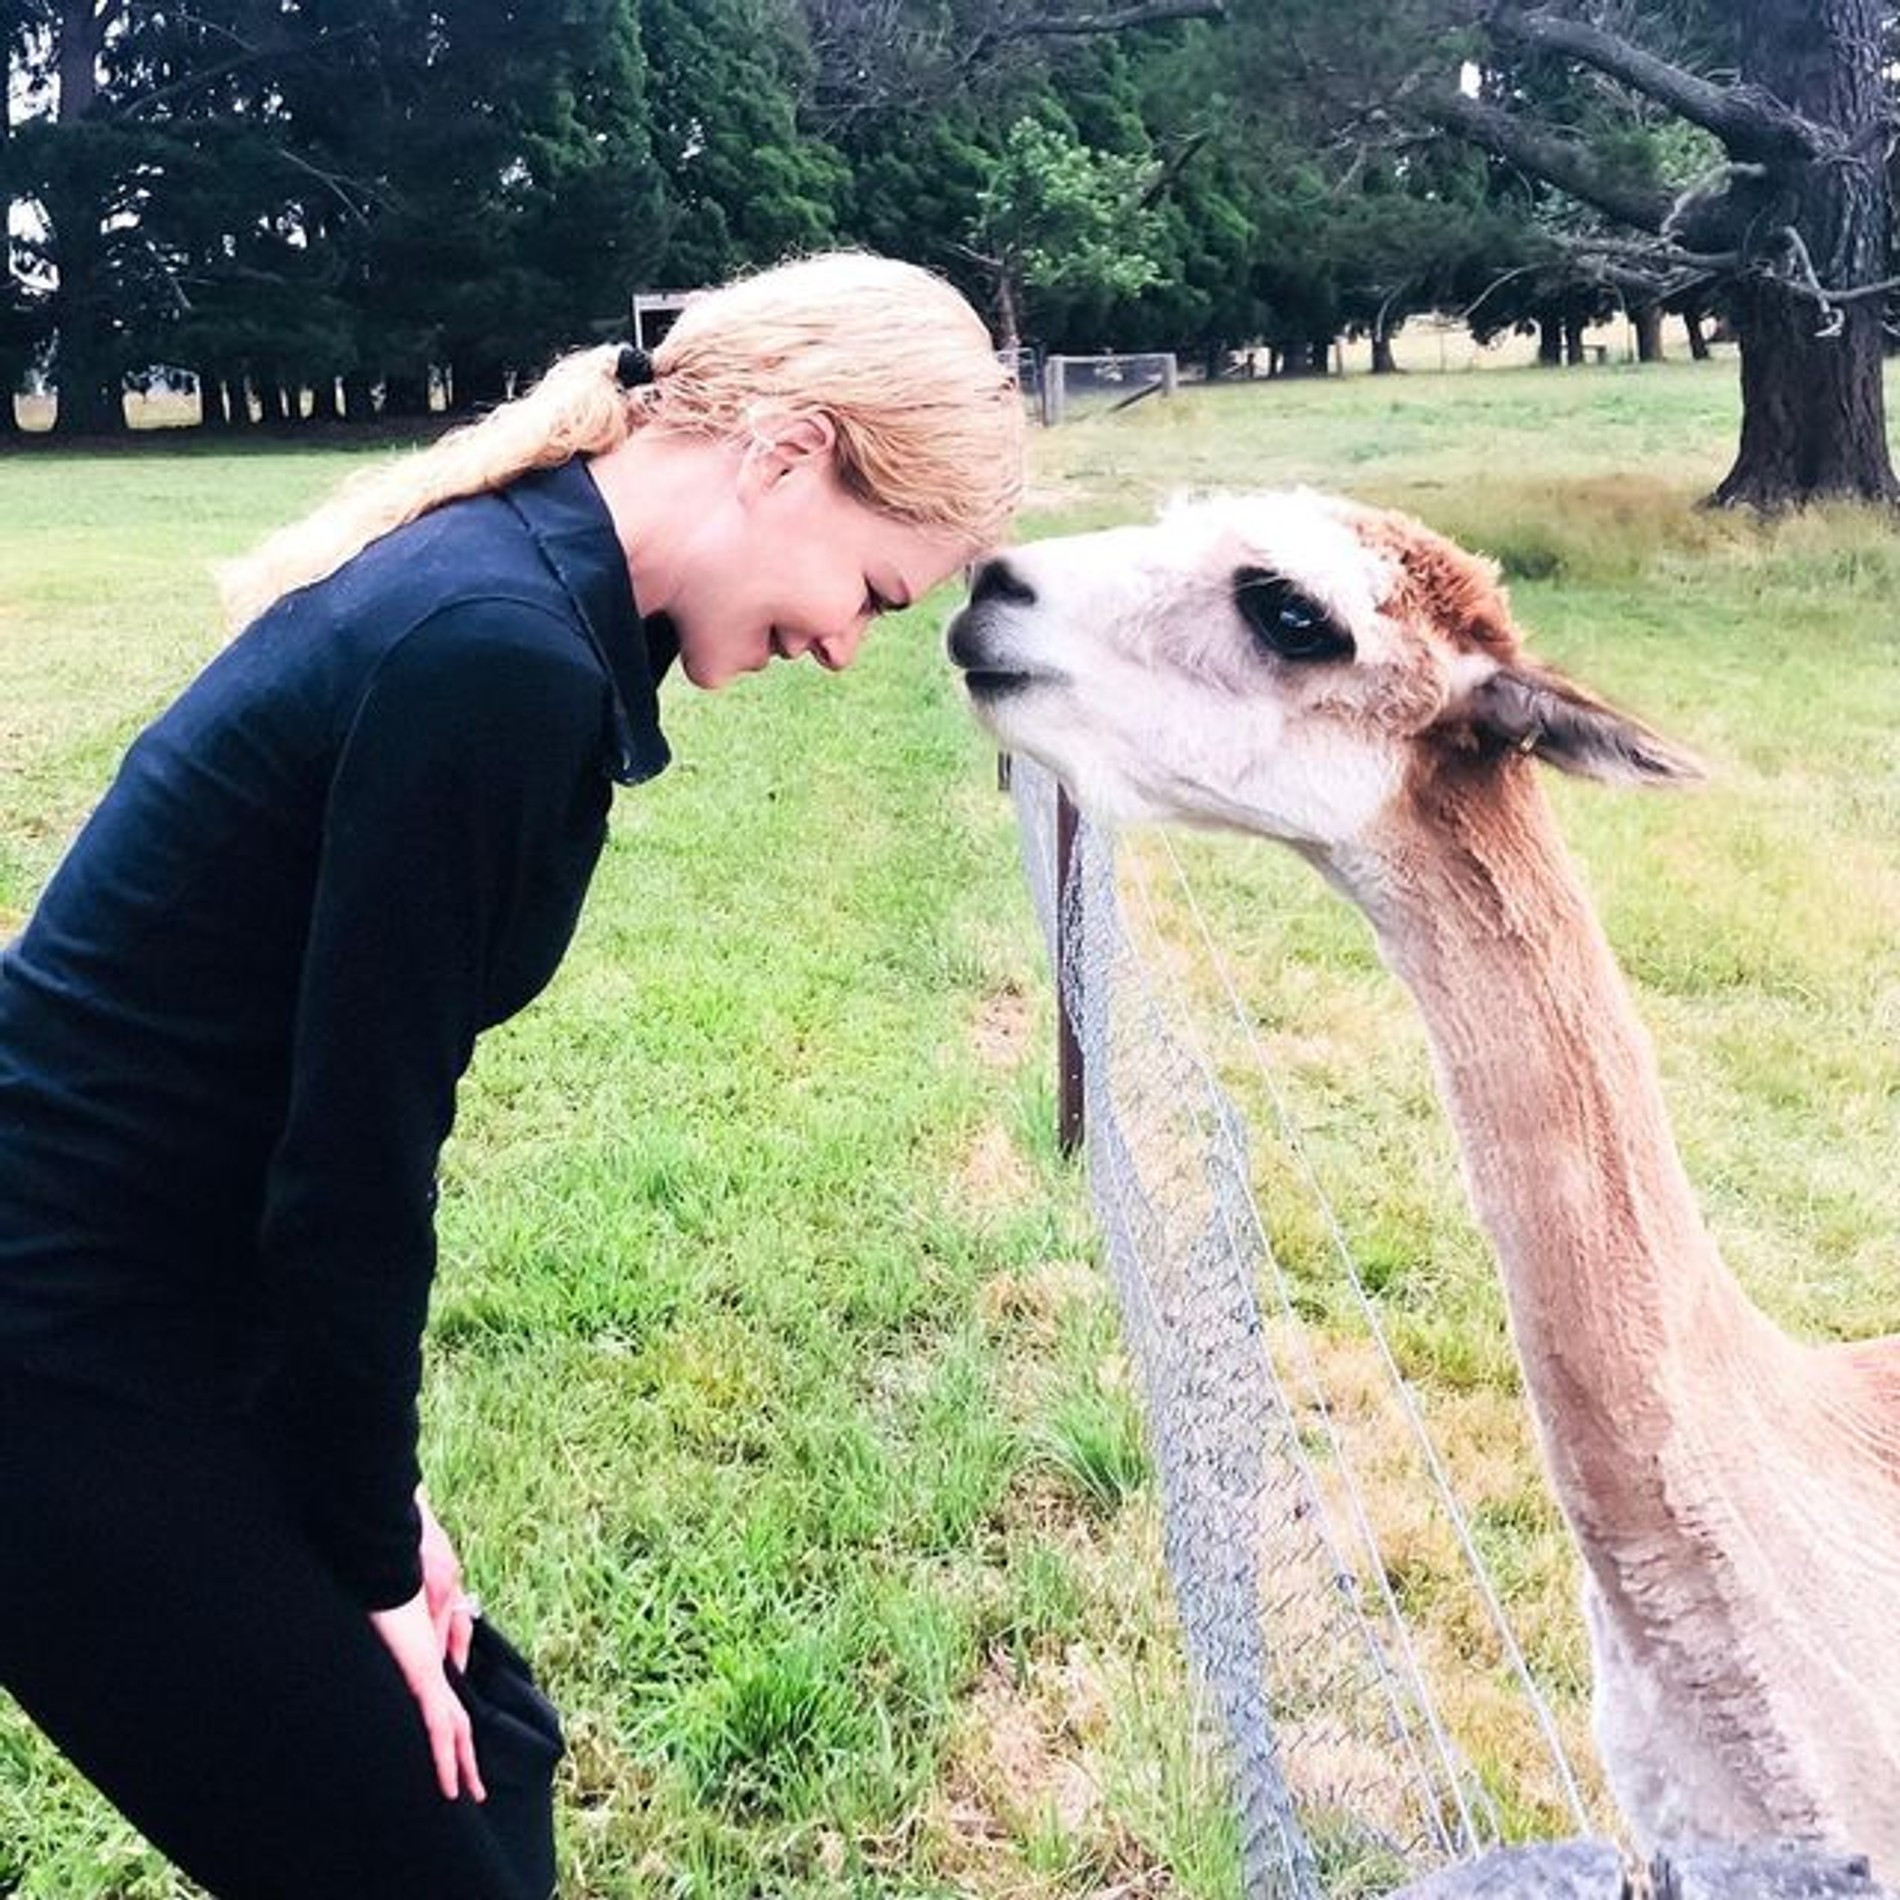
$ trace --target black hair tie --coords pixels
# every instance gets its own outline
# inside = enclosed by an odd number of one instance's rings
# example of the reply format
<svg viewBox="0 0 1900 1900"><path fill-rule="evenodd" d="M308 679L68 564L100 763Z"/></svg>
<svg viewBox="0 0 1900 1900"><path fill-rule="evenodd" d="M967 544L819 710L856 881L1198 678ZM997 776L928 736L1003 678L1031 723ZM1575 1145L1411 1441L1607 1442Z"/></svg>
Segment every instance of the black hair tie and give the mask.
<svg viewBox="0 0 1900 1900"><path fill-rule="evenodd" d="M616 379L622 388L629 390L637 389L653 382L655 375L653 363L647 352L631 344L620 348L615 367Z"/></svg>

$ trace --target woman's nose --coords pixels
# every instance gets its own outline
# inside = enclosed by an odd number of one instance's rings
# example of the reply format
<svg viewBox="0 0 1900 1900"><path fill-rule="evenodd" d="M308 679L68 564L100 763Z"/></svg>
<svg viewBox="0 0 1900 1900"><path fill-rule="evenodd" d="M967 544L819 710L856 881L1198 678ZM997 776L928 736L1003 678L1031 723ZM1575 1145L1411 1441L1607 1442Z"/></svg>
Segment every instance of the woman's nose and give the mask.
<svg viewBox="0 0 1900 1900"><path fill-rule="evenodd" d="M826 636L814 644L821 663L829 670L842 671L854 662L866 630L867 621L859 620L843 631Z"/></svg>

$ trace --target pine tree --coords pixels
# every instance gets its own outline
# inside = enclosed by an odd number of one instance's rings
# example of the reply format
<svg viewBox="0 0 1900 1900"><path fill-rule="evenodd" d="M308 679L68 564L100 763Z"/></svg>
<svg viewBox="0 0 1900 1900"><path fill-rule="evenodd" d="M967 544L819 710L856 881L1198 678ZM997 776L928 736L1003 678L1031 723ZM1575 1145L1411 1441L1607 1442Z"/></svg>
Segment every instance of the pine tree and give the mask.
<svg viewBox="0 0 1900 1900"><path fill-rule="evenodd" d="M673 287L691 287L717 282L742 269L836 242L848 179L843 161L827 141L801 132L796 108L813 75L798 10L777 0L638 0L641 36L649 71L650 135L655 159L667 182L670 214L661 269Z"/></svg>

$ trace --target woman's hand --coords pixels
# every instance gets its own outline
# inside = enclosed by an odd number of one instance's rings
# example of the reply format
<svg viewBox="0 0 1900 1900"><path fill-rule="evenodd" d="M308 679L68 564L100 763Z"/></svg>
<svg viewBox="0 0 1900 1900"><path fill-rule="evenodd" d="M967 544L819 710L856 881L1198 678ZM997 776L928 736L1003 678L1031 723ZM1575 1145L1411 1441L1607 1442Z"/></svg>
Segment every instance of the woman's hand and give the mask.
<svg viewBox="0 0 1900 1900"><path fill-rule="evenodd" d="M415 1498L421 1521L420 1554L424 1580L423 1589L438 1642L438 1655L449 1659L460 1672L466 1670L475 1617L480 1613L476 1598L464 1590L460 1562L446 1533L434 1515L420 1486Z"/></svg>
<svg viewBox="0 0 1900 1900"><path fill-rule="evenodd" d="M441 1791L451 1801L464 1791L480 1802L486 1798L477 1765L469 1716L445 1677L441 1642L432 1616L426 1586L400 1607L370 1612L372 1624L394 1658L422 1714Z"/></svg>

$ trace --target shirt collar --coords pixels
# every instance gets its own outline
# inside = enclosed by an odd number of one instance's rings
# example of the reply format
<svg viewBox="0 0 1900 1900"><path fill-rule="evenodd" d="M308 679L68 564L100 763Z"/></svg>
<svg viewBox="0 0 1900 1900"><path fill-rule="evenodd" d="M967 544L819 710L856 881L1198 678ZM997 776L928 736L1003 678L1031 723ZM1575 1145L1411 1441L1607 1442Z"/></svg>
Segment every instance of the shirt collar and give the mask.
<svg viewBox="0 0 1900 1900"><path fill-rule="evenodd" d="M577 459L525 474L500 491L532 535L539 552L571 600L589 642L609 674L614 688L615 780L624 785L640 784L665 769L672 755L659 724L658 683L672 657L670 642L650 642L634 594L625 558L605 504L583 460Z"/></svg>

